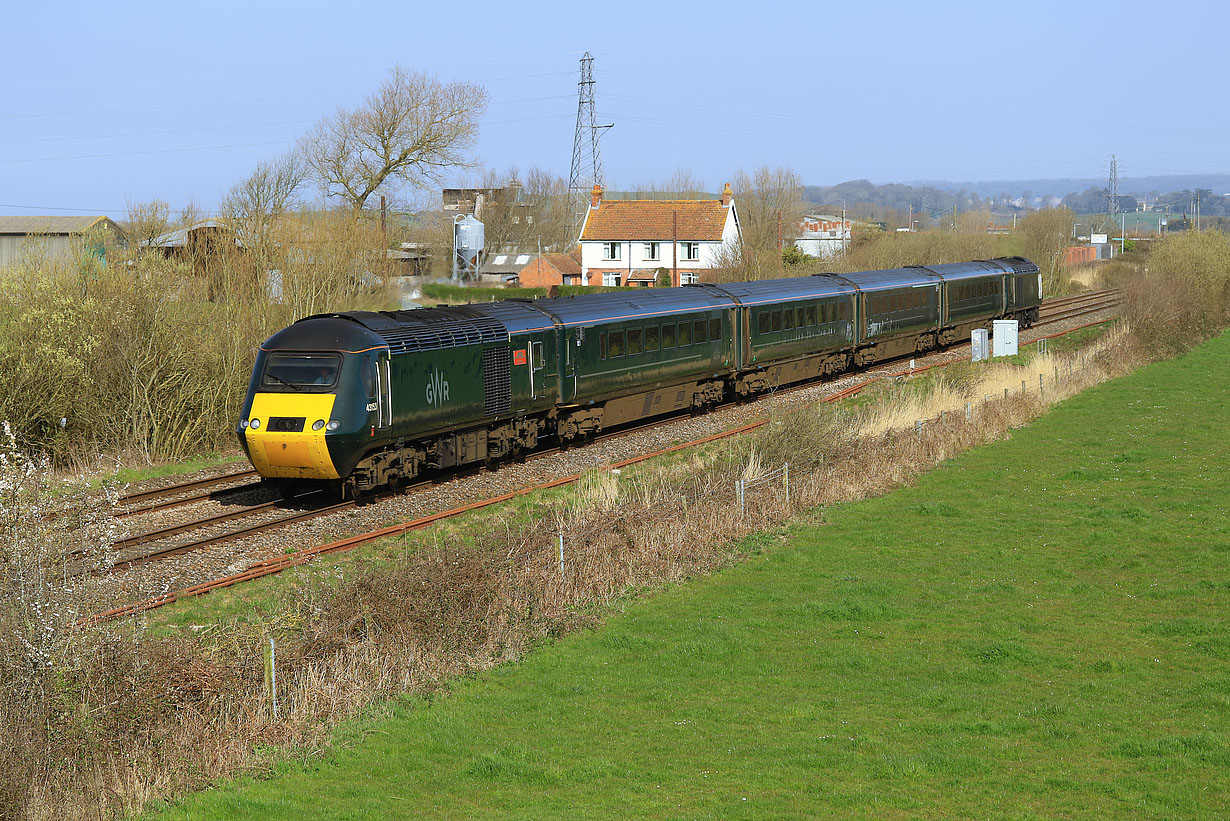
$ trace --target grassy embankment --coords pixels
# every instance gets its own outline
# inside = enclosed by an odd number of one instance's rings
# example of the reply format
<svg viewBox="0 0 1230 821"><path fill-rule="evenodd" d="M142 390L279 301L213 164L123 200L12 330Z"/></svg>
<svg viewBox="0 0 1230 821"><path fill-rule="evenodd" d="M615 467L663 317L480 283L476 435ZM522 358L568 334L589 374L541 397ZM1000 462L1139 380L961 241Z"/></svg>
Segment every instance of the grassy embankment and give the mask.
<svg viewBox="0 0 1230 821"><path fill-rule="evenodd" d="M957 457L909 488L878 499L831 507L774 532L744 540L752 560L629 606L600 629L575 635L457 686L445 698L405 702L341 734L341 750L313 766L284 765L276 778L198 795L170 814L179 817L400 816L405 814L575 816L713 814L724 816L889 815L1224 815L1230 784L1230 619L1230 547L1224 467L1230 454L1226 380L1230 373L1230 336L1224 335L1176 361L1158 364L1075 397L1010 438Z"/></svg>

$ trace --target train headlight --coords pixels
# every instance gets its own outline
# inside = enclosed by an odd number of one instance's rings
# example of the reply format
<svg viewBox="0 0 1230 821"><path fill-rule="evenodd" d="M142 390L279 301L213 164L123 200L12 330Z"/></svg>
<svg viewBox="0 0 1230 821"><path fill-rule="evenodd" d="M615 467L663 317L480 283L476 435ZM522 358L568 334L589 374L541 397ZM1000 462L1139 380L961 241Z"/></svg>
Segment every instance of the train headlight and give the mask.
<svg viewBox="0 0 1230 821"><path fill-rule="evenodd" d="M249 421L246 419L242 419L239 423L240 429L246 429L249 425Z"/></svg>
<svg viewBox="0 0 1230 821"><path fill-rule="evenodd" d="M311 427L313 431L319 431L325 427L325 421L322 419L314 421Z"/></svg>
<svg viewBox="0 0 1230 821"><path fill-rule="evenodd" d="M253 418L250 423L250 427L255 430L260 428L261 424L259 418Z"/></svg>
<svg viewBox="0 0 1230 821"><path fill-rule="evenodd" d="M331 419L326 426L329 431L335 431L340 428L341 422L335 419Z"/></svg>

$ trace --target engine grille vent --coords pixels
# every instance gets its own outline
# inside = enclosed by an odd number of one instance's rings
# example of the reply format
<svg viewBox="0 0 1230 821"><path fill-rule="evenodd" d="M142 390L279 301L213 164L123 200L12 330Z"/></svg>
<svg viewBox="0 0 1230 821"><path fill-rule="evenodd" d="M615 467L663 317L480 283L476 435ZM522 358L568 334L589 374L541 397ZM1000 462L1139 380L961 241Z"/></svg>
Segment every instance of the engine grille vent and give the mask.
<svg viewBox="0 0 1230 821"><path fill-rule="evenodd" d="M490 415L508 412L511 406L511 366L509 349L502 347L484 349L482 357L484 392L484 414Z"/></svg>
<svg viewBox="0 0 1230 821"><path fill-rule="evenodd" d="M400 327L392 328L382 328L376 332L389 344L392 355L506 341L510 338L508 332L503 324L474 310L460 307L445 309L425 309L391 312L387 316L398 322Z"/></svg>
<svg viewBox="0 0 1230 821"><path fill-rule="evenodd" d="M1029 274L1038 273L1039 269L1037 265L1021 257L999 257L992 262L998 262L1012 269L1015 274Z"/></svg>

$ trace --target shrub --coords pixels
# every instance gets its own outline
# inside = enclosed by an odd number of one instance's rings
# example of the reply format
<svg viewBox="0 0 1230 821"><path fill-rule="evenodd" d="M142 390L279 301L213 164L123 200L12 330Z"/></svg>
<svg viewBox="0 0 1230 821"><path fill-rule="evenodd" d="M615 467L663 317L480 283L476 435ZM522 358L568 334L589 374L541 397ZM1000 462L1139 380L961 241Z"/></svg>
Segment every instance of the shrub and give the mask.
<svg viewBox="0 0 1230 821"><path fill-rule="evenodd" d="M1150 353L1162 356L1174 354L1207 339L1225 327L1230 318L1230 236L1217 231L1175 233L1156 243L1146 266L1138 274L1125 276L1121 284L1124 294L1124 311L1138 337Z"/></svg>
<svg viewBox="0 0 1230 821"><path fill-rule="evenodd" d="M219 244L176 261L146 251L102 265L92 255L60 264L36 259L0 274L0 419L7 418L22 445L45 452L57 463L88 459L100 451L131 454L146 460L174 460L229 441L258 345L273 332L300 317L319 312L390 306L372 271L378 269L379 232L351 218L332 214L307 214L278 224L243 248Z"/></svg>

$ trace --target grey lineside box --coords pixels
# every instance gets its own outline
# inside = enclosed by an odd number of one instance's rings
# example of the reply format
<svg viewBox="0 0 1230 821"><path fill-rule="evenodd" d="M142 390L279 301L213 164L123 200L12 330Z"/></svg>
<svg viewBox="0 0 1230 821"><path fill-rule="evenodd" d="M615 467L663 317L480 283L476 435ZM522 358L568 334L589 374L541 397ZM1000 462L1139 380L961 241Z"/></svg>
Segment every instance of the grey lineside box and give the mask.
<svg viewBox="0 0 1230 821"><path fill-rule="evenodd" d="M1017 355L1018 351L1018 320L996 320L993 322L992 355L996 357Z"/></svg>
<svg viewBox="0 0 1230 821"><path fill-rule="evenodd" d="M971 334L971 361L976 362L988 360L990 357L989 334L988 330L984 328L974 328Z"/></svg>

